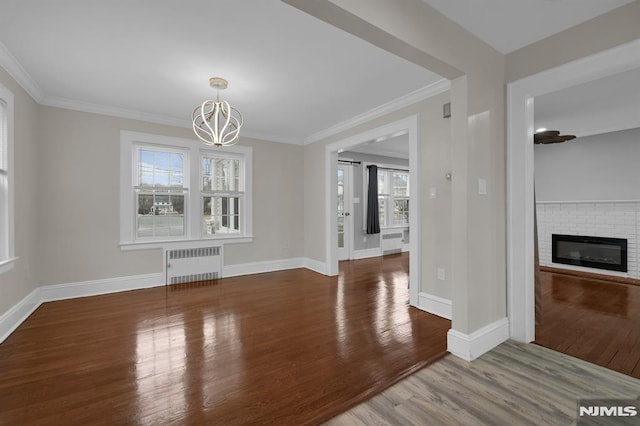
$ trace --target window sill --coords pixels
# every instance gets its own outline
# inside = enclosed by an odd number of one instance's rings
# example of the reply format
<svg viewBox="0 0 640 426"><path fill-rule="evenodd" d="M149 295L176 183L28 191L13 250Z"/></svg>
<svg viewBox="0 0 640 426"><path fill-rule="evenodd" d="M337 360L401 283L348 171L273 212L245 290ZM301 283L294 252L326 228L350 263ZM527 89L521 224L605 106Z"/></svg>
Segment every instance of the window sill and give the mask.
<svg viewBox="0 0 640 426"><path fill-rule="evenodd" d="M253 242L253 235L248 236L235 236L197 239L181 240L150 241L138 242L123 242L119 244L121 251L146 250L149 249L170 249L193 248L209 247L219 245L233 243L248 243Z"/></svg>
<svg viewBox="0 0 640 426"><path fill-rule="evenodd" d="M10 271L13 267L14 263L19 259L18 257L15 257L0 261L0 274Z"/></svg>

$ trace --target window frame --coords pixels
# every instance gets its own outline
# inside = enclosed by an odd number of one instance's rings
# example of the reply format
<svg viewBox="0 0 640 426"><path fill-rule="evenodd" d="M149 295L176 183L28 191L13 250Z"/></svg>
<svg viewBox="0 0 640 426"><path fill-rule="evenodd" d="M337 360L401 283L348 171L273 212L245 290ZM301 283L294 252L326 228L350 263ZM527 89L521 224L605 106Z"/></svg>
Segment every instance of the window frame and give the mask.
<svg viewBox="0 0 640 426"><path fill-rule="evenodd" d="M201 219L199 224L199 228L203 238L220 238L231 237L244 234L245 225L244 214L246 203L246 190L247 186L246 177L246 162L243 155L236 152L207 149L201 149L199 159L199 170L200 174L199 181L199 192ZM238 197L240 225L239 226L239 233L213 234L205 234L203 227L204 196L214 197L215 193L219 196ZM218 190L204 191L204 176L202 163L205 158L213 159L218 158L224 159L239 160L238 187L235 191L231 190L224 191Z"/></svg>
<svg viewBox="0 0 640 426"><path fill-rule="evenodd" d="M369 163L365 162L363 165L363 183L364 205L367 206L368 189L367 191L368 179L368 175L366 172L368 165L378 165L378 174L385 173L384 181L387 188L383 188L388 192L381 192L380 186L378 189L378 198L379 204L382 198L384 201L384 222L380 219L380 229L394 229L409 228L410 221L409 218L405 224L394 224L394 206L396 200L410 200L410 195L404 196L395 196L393 193L393 172L407 173L407 194L410 194L410 172L408 166L403 166L388 164ZM366 223L366 209L363 209L363 223ZM407 208L407 214L410 212ZM377 181L380 182L379 176Z"/></svg>
<svg viewBox="0 0 640 426"><path fill-rule="evenodd" d="M0 230L0 274L7 272L12 269L15 262L18 258L15 253L15 225L14 221L15 213L14 171L14 95L10 90L0 83L0 100L5 106L6 113L5 114L6 126L4 134L0 134L0 151L4 151L6 155L4 159L0 156L0 161L6 162L6 166L0 165L0 171L5 177L5 186L0 188Z"/></svg>
<svg viewBox="0 0 640 426"><path fill-rule="evenodd" d="M240 243L253 241L252 193L252 148L240 145L222 148L206 148L199 140L173 137L121 130L120 137L120 250L130 250L160 248L188 248L210 246L212 241ZM183 179L185 230L184 236L172 237L137 237L136 220L137 215L135 193L132 189L137 180L137 159L136 154L140 147L145 147L185 153L185 167ZM239 233L205 235L202 225L203 220L202 171L202 160L205 156L213 157L232 156L240 160L242 170L239 176L244 186L244 202L239 214L242 227Z"/></svg>
<svg viewBox="0 0 640 426"><path fill-rule="evenodd" d="M189 150L183 147L145 143L139 142L134 142L132 149L132 183L131 187L133 200L133 207L132 211L134 224L134 241L139 242L174 241L184 240L189 235L188 222L190 191L189 186L185 186L189 176L190 154ZM142 237L138 235L138 222L139 224L138 205L139 200L137 196L141 193L156 194L155 190L151 190L143 189L138 177L138 159L141 151L146 149L150 151L170 153L178 153L183 154L183 185L181 191L184 197L184 230L183 235L177 236L149 237ZM158 191L160 195L166 191ZM170 189L165 192L171 194Z"/></svg>

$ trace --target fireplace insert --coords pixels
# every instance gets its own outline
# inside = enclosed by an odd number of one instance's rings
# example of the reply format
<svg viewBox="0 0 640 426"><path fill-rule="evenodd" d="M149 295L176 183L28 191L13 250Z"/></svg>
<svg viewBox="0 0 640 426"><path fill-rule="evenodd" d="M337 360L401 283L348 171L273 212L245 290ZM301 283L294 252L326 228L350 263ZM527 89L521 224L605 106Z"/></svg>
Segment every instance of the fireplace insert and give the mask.
<svg viewBox="0 0 640 426"><path fill-rule="evenodd" d="M616 271L627 272L627 239L584 236L552 234L552 262L573 265Z"/></svg>

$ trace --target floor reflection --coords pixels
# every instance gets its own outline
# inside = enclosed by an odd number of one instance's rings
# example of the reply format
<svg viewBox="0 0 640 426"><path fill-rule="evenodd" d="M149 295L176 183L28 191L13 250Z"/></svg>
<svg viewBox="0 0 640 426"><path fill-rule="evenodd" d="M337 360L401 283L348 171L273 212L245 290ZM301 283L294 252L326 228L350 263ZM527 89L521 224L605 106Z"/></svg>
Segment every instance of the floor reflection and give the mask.
<svg viewBox="0 0 640 426"><path fill-rule="evenodd" d="M193 348L193 350L200 349L203 353L203 360L202 401L203 407L210 409L225 399L231 389L220 384L229 382L225 378L233 377L234 387L243 387L246 379L244 372L244 357L242 351L242 339L240 326L237 316L230 312L224 312L217 315L213 312L207 312L203 318L203 344L201 348ZM223 369L217 367L224 364Z"/></svg>
<svg viewBox="0 0 640 426"><path fill-rule="evenodd" d="M179 314L168 318L164 317L159 317L153 320L146 320L139 325L136 337L136 378L139 424L156 425L166 421L166 413L167 409L174 413L186 410L187 406L184 387L187 351L183 315Z"/></svg>
<svg viewBox="0 0 640 426"><path fill-rule="evenodd" d="M446 334L451 322L407 306L408 255L350 262L340 277L327 277L306 269L299 269L225 279L210 283L167 288L160 287L68 301L44 303L0 348L0 371L6 372L0 402L0 423L19 424L73 424L224 424L319 424L336 414L337 409L381 391L404 374L446 354Z"/></svg>
<svg viewBox="0 0 640 426"><path fill-rule="evenodd" d="M604 314L628 318L629 300L629 293L628 286L614 283L605 283L595 280L583 280L568 276L559 274L551 276L551 294L554 301L561 302L573 305L578 305L586 309Z"/></svg>
<svg viewBox="0 0 640 426"><path fill-rule="evenodd" d="M413 337L411 320L409 314L408 299L409 295L408 286L408 256L394 255L379 258L375 261L370 261L370 268L353 282L353 261L341 262L336 291L335 324L340 353L343 358L354 351L348 346L354 344L353 339L346 340L350 329L357 328L364 322L372 324L367 330L367 344L371 345L372 349L382 352L393 345L399 343L406 345L411 344ZM365 304L371 307L366 317L349 317L349 311L362 313L353 309L354 304ZM354 291L356 286L366 286L366 292Z"/></svg>

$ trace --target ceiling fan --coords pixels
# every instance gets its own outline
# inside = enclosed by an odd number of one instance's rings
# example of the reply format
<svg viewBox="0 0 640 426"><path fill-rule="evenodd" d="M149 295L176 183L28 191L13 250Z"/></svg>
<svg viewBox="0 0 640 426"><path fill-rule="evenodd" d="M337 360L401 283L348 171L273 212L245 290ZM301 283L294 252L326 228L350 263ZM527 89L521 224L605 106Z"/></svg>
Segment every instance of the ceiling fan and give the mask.
<svg viewBox="0 0 640 426"><path fill-rule="evenodd" d="M560 135L560 132L555 130L540 129L534 133L534 144L550 144L559 143L571 140L577 137L574 135Z"/></svg>

